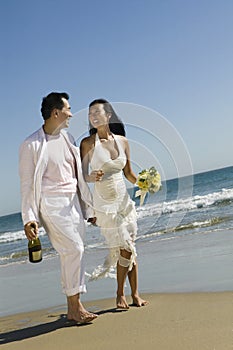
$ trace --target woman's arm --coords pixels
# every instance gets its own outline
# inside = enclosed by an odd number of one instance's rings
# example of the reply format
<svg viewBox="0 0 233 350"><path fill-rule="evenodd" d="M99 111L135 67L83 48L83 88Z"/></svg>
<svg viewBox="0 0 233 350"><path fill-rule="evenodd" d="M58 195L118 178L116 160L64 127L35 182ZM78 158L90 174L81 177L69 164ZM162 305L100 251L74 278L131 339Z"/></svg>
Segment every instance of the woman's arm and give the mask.
<svg viewBox="0 0 233 350"><path fill-rule="evenodd" d="M126 164L123 170L124 174L128 181L129 181L134 184L136 183L137 179L137 177L133 171L131 166L130 157L130 150L128 140L125 138L124 137L125 152L127 160Z"/></svg>
<svg viewBox="0 0 233 350"><path fill-rule="evenodd" d="M82 169L84 178L86 182L90 182L89 179L89 160L90 146L90 142L88 142L88 138L86 138L82 140L80 146L80 152L82 164Z"/></svg>
<svg viewBox="0 0 233 350"><path fill-rule="evenodd" d="M96 170L92 171L89 175L89 170L90 156L93 146L92 139L89 137L82 140L80 146L80 152L82 163L82 169L84 178L86 182L93 182L100 181L102 177L105 174L101 171L103 170Z"/></svg>

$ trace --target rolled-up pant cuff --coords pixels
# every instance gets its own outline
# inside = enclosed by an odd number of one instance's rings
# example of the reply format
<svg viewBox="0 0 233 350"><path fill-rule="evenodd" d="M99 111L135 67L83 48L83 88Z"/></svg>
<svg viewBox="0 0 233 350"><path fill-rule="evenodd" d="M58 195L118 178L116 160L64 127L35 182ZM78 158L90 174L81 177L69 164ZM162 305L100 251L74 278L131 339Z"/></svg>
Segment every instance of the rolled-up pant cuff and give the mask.
<svg viewBox="0 0 233 350"><path fill-rule="evenodd" d="M86 285L82 285L84 286L80 286L79 288L75 288L68 290L63 289L63 293L66 294L67 297L75 295L81 293L79 294L85 293L87 292Z"/></svg>

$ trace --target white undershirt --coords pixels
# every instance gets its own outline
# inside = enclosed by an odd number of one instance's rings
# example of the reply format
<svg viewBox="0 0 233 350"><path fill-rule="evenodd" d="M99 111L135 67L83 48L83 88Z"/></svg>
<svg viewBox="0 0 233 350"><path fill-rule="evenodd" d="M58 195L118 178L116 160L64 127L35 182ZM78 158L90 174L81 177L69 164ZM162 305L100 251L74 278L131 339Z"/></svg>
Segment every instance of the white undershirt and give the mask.
<svg viewBox="0 0 233 350"><path fill-rule="evenodd" d="M71 152L63 135L50 135L46 134L47 146L48 160L47 167L43 175L42 180L42 192L51 194L52 193L65 193L63 192L76 193L77 180L75 174L75 164L74 157Z"/></svg>

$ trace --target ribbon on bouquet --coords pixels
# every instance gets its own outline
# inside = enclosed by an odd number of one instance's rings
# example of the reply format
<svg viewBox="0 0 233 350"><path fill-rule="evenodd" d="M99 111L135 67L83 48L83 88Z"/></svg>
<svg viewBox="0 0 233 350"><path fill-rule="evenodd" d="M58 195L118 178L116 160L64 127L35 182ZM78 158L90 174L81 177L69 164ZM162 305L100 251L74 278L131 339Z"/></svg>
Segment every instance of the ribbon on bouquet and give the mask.
<svg viewBox="0 0 233 350"><path fill-rule="evenodd" d="M135 193L135 197L139 197L140 195L140 205L141 207L144 203L146 195L148 191L145 191L141 189L137 190Z"/></svg>

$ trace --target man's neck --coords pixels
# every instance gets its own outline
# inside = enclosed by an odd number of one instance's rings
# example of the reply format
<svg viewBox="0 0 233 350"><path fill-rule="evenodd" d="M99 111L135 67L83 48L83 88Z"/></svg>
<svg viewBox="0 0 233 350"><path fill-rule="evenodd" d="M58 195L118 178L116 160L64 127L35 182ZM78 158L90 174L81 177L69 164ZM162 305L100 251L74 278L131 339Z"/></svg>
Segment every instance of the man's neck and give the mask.
<svg viewBox="0 0 233 350"><path fill-rule="evenodd" d="M52 127L54 126L48 125L46 122L43 126L43 129L46 134L51 135L58 135L60 133L61 129L57 128Z"/></svg>

